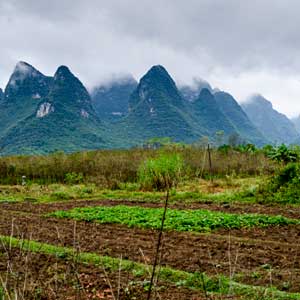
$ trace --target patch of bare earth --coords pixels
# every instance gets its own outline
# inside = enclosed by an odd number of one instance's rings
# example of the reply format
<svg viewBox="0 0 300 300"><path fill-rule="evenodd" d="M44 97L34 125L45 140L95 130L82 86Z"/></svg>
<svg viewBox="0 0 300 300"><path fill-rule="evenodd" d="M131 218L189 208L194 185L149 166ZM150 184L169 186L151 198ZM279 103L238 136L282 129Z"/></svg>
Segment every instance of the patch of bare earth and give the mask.
<svg viewBox="0 0 300 300"><path fill-rule="evenodd" d="M280 289L297 293L300 289L300 226L282 226L280 227L258 228L235 230L220 230L211 234L197 234L177 232L165 232L163 241L164 245L162 264L174 268L191 272L200 271L211 275L222 274L234 277L238 277L241 282L258 285L271 286L276 286ZM85 202L75 202L68 203L61 203L42 205L24 205L10 211L4 205L0 218L0 235L10 235L14 227L13 235L51 244L72 247L75 241L80 246L80 250L86 252L93 252L118 258L121 256L125 259L151 264L153 257L155 241L157 237L157 231L145 230L118 225L77 222L71 220L40 217L40 213L52 211L58 209L69 209L75 206L84 206ZM89 201L85 204L99 205L100 202ZM30 212L33 214L20 214L14 210ZM115 204L115 202L109 201L105 204ZM102 205L106 202L101 201Z"/></svg>

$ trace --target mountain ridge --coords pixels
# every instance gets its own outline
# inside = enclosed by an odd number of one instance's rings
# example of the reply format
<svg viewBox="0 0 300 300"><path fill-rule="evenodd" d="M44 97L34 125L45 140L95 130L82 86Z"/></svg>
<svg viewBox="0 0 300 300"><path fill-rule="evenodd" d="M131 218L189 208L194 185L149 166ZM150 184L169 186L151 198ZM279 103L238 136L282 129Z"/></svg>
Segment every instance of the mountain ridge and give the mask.
<svg viewBox="0 0 300 300"><path fill-rule="evenodd" d="M212 88L209 83L203 80L198 82L192 91L185 85L185 90L194 94L183 93L182 88L177 86L174 80L165 68L160 65L155 65L148 70L138 82L131 76L98 86L89 94L79 78L74 75L67 66L59 66L53 76L46 76L29 64L24 62L19 62L15 68L4 91L0 92L0 146L2 154L14 154L47 153L59 150L70 152L82 150L105 148L126 148L144 144L147 140L157 137L168 137L177 142L193 143L205 137L209 138L211 143L215 141L222 131L224 143L232 136L238 136L240 142L254 143L260 146L268 142L264 135L238 103L231 94ZM265 101L265 109L273 109L269 102Z"/></svg>
<svg viewBox="0 0 300 300"><path fill-rule="evenodd" d="M273 143L285 143L290 144L294 142L299 136L294 125L284 114L280 113L274 109L272 103L261 95L256 94L249 98L247 102L242 103L242 107L254 125L261 131L263 135L267 138Z"/></svg>
<svg viewBox="0 0 300 300"><path fill-rule="evenodd" d="M16 154L45 153L60 150L71 152L81 150L95 149L105 147L105 142L101 135L100 123L92 106L90 97L86 89L77 77L76 78L66 66L60 66L51 79L51 83L40 97L34 99L35 103L27 113L15 123L6 130L5 134L1 137L0 142L1 152L7 154ZM26 73L26 77L13 83L14 87L17 83L17 89L25 90L23 99L33 99L32 94L33 90L32 87L38 86L41 80L48 77L34 71L34 73ZM24 107L14 107L22 111L24 110ZM7 85L12 85L11 80ZM27 105L23 101L22 105ZM30 77L30 81L26 80Z"/></svg>

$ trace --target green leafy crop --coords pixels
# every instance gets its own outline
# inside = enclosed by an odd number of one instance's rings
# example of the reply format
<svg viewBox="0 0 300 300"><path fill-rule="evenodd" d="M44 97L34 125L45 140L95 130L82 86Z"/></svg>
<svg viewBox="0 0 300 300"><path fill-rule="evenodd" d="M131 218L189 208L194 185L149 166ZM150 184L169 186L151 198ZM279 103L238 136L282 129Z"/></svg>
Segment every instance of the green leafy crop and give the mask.
<svg viewBox="0 0 300 300"><path fill-rule="evenodd" d="M165 224L165 229L170 230L200 232L207 232L221 228L236 229L247 227L262 227L292 224L299 224L299 220L290 219L280 216L272 216L253 214L233 214L221 212L205 210L182 210L168 209ZM91 222L124 224L130 227L137 227L155 229L159 229L161 225L161 219L164 209L156 208L130 207L121 205L112 207L98 207L76 208L69 211L58 211L47 215L62 218L68 218Z"/></svg>

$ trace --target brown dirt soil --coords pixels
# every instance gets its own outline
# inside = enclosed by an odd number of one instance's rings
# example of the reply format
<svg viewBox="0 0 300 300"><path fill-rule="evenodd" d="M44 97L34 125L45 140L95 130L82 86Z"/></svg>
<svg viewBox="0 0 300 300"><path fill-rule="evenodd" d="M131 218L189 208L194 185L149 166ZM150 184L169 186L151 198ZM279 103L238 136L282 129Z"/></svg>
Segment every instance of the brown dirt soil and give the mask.
<svg viewBox="0 0 300 300"><path fill-rule="evenodd" d="M97 206L101 205L106 206L126 205L130 206L157 207L163 207L163 201L153 203L140 200L112 200L108 199L106 200L71 200L67 201L38 204L27 202L19 202L15 203L5 202L0 203L0 209L36 213L45 213L57 210L67 210L76 207ZM177 202L169 205L170 208L181 209L205 209L217 211L222 211L230 213L255 213L271 215L282 215L291 218L300 219L300 207L289 206L253 204L241 203L216 203L209 201L200 202L182 203Z"/></svg>
<svg viewBox="0 0 300 300"><path fill-rule="evenodd" d="M167 265L177 269L193 272L198 271L203 271L211 275L224 274L232 276L242 274L239 278L241 282L267 286L271 284L276 286L280 289L295 292L300 290L300 226L283 226L281 227L248 229L227 231L221 230L213 234L197 234L174 232L168 232L164 234L164 252L161 265ZM155 241L157 237L157 231L145 230L117 225L89 223L63 219L45 218L38 215L29 215L19 214L12 211L0 211L0 234L10 235L13 227L13 235L57 245L72 247L75 241L82 251L118 257L144 263L151 263L153 256ZM55 204L53 208L59 208L61 204Z"/></svg>
<svg viewBox="0 0 300 300"><path fill-rule="evenodd" d="M148 279L139 277L138 279L127 273L123 272L111 272L105 271L100 267L83 265L61 259L48 255L17 250L13 249L9 251L0 246L0 276L5 279L8 273L7 290L18 291L19 299L36 300L86 300L99 299L112 300L119 295L119 299L126 300L137 300L146 299L146 294L143 283ZM206 299L203 293L199 291L194 291L164 282L160 282L157 287L158 295L151 299L194 300L201 300ZM219 297L209 299L239 299L233 298ZM7 271L8 260L10 271Z"/></svg>

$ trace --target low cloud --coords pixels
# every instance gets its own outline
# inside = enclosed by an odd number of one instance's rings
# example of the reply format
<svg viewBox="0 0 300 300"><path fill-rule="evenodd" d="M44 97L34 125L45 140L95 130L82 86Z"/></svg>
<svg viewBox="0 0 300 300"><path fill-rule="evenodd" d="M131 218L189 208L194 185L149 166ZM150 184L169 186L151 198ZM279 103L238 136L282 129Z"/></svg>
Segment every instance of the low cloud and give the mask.
<svg viewBox="0 0 300 300"><path fill-rule="evenodd" d="M192 83L195 77L203 78L216 87L230 92L241 101L251 93L259 92L274 103L274 107L290 115L300 112L300 84L299 80L300 62L298 55L300 44L298 29L300 24L299 14L300 2L296 0L257 0L251 1L229 0L225 1L213 0L190 0L186 2L179 0L152 1L148 0L114 0L106 1L90 0L86 1L56 0L49 1L21 0L0 0L0 36L1 40L0 53L0 86L4 87L17 61L22 60L30 63L47 75L52 75L60 64L68 65L77 76L90 88L99 83L109 80L113 74L131 73L138 79L154 64L163 64L178 83Z"/></svg>

